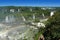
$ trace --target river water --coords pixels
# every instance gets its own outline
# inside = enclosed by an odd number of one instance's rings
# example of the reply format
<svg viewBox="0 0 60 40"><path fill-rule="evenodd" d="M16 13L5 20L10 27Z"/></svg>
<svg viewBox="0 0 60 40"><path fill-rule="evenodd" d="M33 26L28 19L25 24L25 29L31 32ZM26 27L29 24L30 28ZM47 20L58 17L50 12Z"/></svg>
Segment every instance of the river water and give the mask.
<svg viewBox="0 0 60 40"><path fill-rule="evenodd" d="M20 20L16 20L16 18L12 17L13 18L9 18L7 15L5 18L5 20L1 21L0 24L0 40L24 40L25 39L30 40L34 40L34 36L37 31L38 33L38 29L32 29L30 25L26 25L24 21ZM13 22L13 20L14 20L14 21ZM33 26L32 25L32 27L33 27Z"/></svg>

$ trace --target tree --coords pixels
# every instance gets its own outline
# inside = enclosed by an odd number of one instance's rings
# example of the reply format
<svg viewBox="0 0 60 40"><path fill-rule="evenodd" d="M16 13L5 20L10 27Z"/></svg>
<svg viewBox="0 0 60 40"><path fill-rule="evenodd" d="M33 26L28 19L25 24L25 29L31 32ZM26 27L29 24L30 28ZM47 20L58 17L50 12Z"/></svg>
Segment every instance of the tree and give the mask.
<svg viewBox="0 0 60 40"><path fill-rule="evenodd" d="M56 12L55 15L54 15L48 19L48 24L47 22L45 30L43 34L45 38L45 40L59 40L60 36L60 12Z"/></svg>

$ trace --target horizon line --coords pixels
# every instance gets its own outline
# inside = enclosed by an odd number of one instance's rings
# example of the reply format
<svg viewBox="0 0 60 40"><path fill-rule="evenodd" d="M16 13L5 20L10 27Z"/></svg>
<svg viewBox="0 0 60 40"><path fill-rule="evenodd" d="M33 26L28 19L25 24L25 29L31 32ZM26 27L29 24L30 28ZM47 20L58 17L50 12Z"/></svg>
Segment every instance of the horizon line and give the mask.
<svg viewBox="0 0 60 40"><path fill-rule="evenodd" d="M0 5L0 7L2 7L6 6L4 7L9 6L21 7L60 7L60 6L55 6L43 5L44 6L38 5L39 6L35 5L31 6L33 5Z"/></svg>

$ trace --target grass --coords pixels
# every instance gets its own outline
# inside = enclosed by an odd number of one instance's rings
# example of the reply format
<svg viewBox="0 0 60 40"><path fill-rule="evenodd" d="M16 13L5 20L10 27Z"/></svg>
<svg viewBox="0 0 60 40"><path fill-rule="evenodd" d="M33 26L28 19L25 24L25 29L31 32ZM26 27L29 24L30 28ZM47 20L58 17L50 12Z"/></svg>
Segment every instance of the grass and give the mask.
<svg viewBox="0 0 60 40"><path fill-rule="evenodd" d="M35 36L34 40L38 40L39 36L43 34L40 32L38 32Z"/></svg>

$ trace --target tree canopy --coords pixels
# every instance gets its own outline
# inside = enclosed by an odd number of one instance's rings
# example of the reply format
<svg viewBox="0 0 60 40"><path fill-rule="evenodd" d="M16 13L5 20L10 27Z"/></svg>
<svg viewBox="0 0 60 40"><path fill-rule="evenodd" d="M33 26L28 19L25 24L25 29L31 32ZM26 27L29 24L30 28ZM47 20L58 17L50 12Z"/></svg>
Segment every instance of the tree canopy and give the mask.
<svg viewBox="0 0 60 40"><path fill-rule="evenodd" d="M43 34L45 38L45 40L59 40L60 38L60 12L56 12L55 15L54 15L48 19L48 22L47 22L45 30Z"/></svg>

